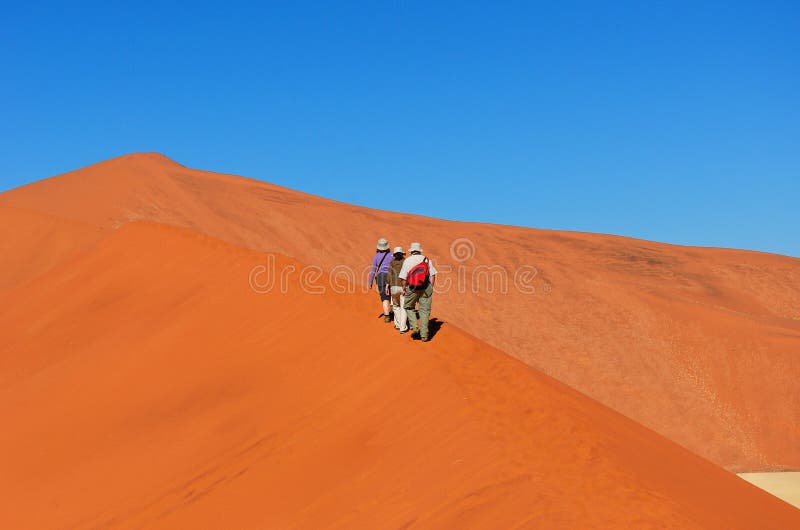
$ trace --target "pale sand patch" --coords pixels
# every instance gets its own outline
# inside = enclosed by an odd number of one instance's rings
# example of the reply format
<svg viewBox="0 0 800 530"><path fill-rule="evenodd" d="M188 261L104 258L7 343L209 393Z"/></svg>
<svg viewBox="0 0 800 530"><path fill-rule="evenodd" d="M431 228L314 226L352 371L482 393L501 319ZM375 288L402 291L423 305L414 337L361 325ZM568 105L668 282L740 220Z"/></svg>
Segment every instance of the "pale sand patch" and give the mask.
<svg viewBox="0 0 800 530"><path fill-rule="evenodd" d="M742 473L738 474L739 477L762 489L796 507L800 509L800 472L765 472L761 473Z"/></svg>

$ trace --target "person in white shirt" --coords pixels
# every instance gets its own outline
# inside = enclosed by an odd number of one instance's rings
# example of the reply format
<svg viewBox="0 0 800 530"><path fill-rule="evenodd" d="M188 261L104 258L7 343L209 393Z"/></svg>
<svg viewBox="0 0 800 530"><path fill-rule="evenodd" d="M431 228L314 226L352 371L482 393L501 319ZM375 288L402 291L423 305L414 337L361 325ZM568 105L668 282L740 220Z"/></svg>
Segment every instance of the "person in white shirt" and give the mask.
<svg viewBox="0 0 800 530"><path fill-rule="evenodd" d="M435 283L436 269L427 257L423 255L420 243L414 242L409 247L409 255L404 261L399 276L406 291L404 305L412 332L412 338L418 337L424 342L428 342L430 338L429 331L429 321L431 309L433 291ZM419 308L419 320L416 314L417 304Z"/></svg>
<svg viewBox="0 0 800 530"><path fill-rule="evenodd" d="M404 306L405 299L404 295L405 289L402 285L402 281L399 277L400 272L405 259L405 253L402 247L399 246L394 248L393 255L394 259L390 262L387 280L391 302L395 328L402 334L408 332L407 318Z"/></svg>

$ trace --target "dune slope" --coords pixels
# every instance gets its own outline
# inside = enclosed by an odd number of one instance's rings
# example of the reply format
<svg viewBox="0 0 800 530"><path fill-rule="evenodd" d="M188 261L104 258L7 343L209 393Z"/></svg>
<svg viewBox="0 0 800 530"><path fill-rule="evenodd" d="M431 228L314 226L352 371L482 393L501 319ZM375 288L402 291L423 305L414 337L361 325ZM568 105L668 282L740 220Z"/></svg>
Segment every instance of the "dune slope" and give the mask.
<svg viewBox="0 0 800 530"><path fill-rule="evenodd" d="M326 200L249 179L188 169L154 153L121 157L0 194L0 216L26 228L10 234L27 233L28 221L17 213L40 216L34 239L46 234L58 244L12 243L6 255L18 256L0 264L0 292L47 272L56 262L93 245L100 236L132 221L143 220L183 227L247 248L279 253L328 270L352 271L351 283L360 283L376 237L387 235L394 245L420 239L443 273L436 314L478 338L598 400L718 464L736 471L800 469L800 356L800 260L782 256L731 250L681 247L619 237L444 221L367 209ZM50 230L53 218L65 223ZM45 248L41 255L31 249Z"/></svg>
<svg viewBox="0 0 800 530"><path fill-rule="evenodd" d="M283 293L256 294L249 286L250 271L264 256L187 230L150 223L132 223L48 271L46 281L30 282L1 294L0 345L0 415L3 419L0 528L379 528L534 528L788 528L800 526L800 512L647 429L446 323L432 343L422 345L390 332L375 315L371 296L308 293L293 279ZM276 268L301 267L299 262L276 255Z"/></svg>

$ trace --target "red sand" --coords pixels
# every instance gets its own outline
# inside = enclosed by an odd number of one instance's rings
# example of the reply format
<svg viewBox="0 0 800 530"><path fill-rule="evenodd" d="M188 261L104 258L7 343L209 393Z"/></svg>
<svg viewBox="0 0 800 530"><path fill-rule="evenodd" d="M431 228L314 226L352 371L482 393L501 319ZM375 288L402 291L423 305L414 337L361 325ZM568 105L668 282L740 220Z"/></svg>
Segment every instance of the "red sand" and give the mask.
<svg viewBox="0 0 800 530"><path fill-rule="evenodd" d="M96 240L131 220L146 220L184 227L242 247L280 253L327 269L342 264L363 270L377 237L387 235L393 245L420 239L439 266L452 265L451 280L455 280L459 263L450 257L451 241L467 237L477 249L473 258L463 263L467 279L477 266L500 265L512 273L519 265L530 264L538 268L533 295L519 294L511 283L508 294L441 292L435 302L435 314L482 340L598 400L731 471L800 469L800 308L800 260L777 255L731 250L681 247L621 237L452 222L367 209L326 200L249 179L188 169L156 153L125 156L0 194L0 217L3 221L3 254L11 259L0 264L0 291L47 271L56 261L93 244ZM5 221L20 211L26 212L17 222Z"/></svg>
<svg viewBox="0 0 800 530"><path fill-rule="evenodd" d="M295 285L285 294L256 295L248 288L247 274L262 255L186 230L148 223L134 223L121 228L79 257L69 258L38 280L1 294L0 415L3 419L0 528L555 528L790 528L800 526L800 512L645 428L490 347L448 322L428 345L392 333L376 317L373 297L305 294ZM278 265L301 264L280 256Z"/></svg>
<svg viewBox="0 0 800 530"><path fill-rule="evenodd" d="M510 353L707 457L731 468L798 467L798 306L798 259L746 252L678 247L615 237L449 222L370 210L325 200L246 179L186 169L156 154L127 156L0 194L0 416L4 422L0 437L0 528L375 528L379 527L460 528L800 528L800 512L670 441L503 353ZM536 295L443 292L435 297L434 315L447 321L433 342L423 345L394 334L377 318L375 294L310 296L294 285L287 294L254 294L247 279L266 251L278 253L278 265L363 266L379 234L405 245L418 235L439 265L456 264L448 253L452 239L470 237L478 252L466 265L531 263L540 269Z"/></svg>

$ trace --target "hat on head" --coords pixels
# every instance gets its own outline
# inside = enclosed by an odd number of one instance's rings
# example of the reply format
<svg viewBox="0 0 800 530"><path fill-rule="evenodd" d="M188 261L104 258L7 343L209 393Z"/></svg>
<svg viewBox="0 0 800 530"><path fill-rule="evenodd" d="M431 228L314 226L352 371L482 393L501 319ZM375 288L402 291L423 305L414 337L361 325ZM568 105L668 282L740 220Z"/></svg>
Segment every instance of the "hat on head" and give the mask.
<svg viewBox="0 0 800 530"><path fill-rule="evenodd" d="M384 251L389 249L389 244L386 238L380 238L377 243L377 250L379 250Z"/></svg>
<svg viewBox="0 0 800 530"><path fill-rule="evenodd" d="M393 253L394 254L399 254L397 253L404 254L404 251L402 246L398 246L394 248Z"/></svg>
<svg viewBox="0 0 800 530"><path fill-rule="evenodd" d="M419 242L414 242L410 244L409 248L409 252L422 252L422 248Z"/></svg>

